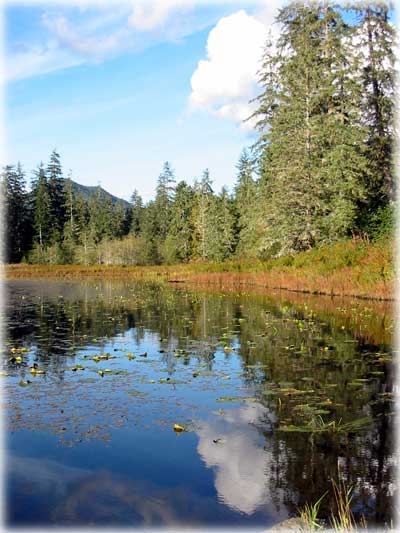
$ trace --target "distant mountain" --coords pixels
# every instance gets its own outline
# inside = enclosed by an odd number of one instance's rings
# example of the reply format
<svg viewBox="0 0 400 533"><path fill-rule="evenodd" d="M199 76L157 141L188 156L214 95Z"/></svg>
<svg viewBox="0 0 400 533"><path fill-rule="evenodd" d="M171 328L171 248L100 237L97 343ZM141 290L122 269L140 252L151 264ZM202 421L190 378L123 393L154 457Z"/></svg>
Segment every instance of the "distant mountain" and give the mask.
<svg viewBox="0 0 400 533"><path fill-rule="evenodd" d="M97 190L100 189L101 195L105 198L111 198L111 200L114 204L118 202L123 204L126 210L126 208L130 207L130 203L125 200L119 198L111 194L99 186L88 186L82 185L71 180L74 191L82 196L87 200L88 200L95 195Z"/></svg>

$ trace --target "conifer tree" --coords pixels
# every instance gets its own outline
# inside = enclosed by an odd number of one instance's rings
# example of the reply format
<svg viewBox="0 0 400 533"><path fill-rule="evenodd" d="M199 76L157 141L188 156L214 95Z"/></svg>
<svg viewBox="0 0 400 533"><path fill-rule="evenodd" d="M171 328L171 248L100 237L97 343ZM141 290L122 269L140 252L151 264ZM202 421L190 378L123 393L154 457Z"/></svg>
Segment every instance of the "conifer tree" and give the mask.
<svg viewBox="0 0 400 533"><path fill-rule="evenodd" d="M378 206L393 200L395 195L394 178L394 168L392 162L394 135L395 70L395 56L394 52L395 38L395 28L389 19L390 3L383 1L372 3L367 3L355 6L358 17L358 23L354 32L361 65L361 72L363 91L361 122L367 129L367 136L368 156L370 169L368 187L369 209L374 211Z"/></svg>
<svg viewBox="0 0 400 533"><path fill-rule="evenodd" d="M90 235L90 228L89 224L90 220L90 215L88 202L80 195L77 195L75 204L76 216L76 223L77 229L78 243L82 245L83 251L83 263L88 266L89 263Z"/></svg>
<svg viewBox="0 0 400 533"><path fill-rule="evenodd" d="M60 160L60 156L56 150L53 150L46 171L51 209L52 229L52 233L51 237L53 242L60 241L63 232L66 215L65 209L66 201L64 182Z"/></svg>
<svg viewBox="0 0 400 533"><path fill-rule="evenodd" d="M180 181L176 187L175 192L175 198L170 210L170 220L169 229L164 248L164 258L168 258L166 261L172 263L177 261L184 262L189 260L192 254L193 225L192 224L192 212L194 200L194 192L192 188L183 181Z"/></svg>
<svg viewBox="0 0 400 533"><path fill-rule="evenodd" d="M234 209L234 203L227 190L226 187L223 187L220 194L216 200L217 213L215 218L217 223L216 227L218 230L218 241L217 254L214 256L215 260L222 261L226 260L234 253L236 245L236 219ZM211 217L211 222L213 222L213 217Z"/></svg>
<svg viewBox="0 0 400 533"><path fill-rule="evenodd" d="M157 264L161 262L159 246L159 227L158 210L155 201L150 201L145 207L141 224L141 236L144 240L145 244L145 253L143 259L146 264Z"/></svg>
<svg viewBox="0 0 400 533"><path fill-rule="evenodd" d="M88 206L89 208L89 234L90 240L93 244L97 244L107 235L107 225L110 221L110 214L100 187L97 187L94 195L90 198Z"/></svg>
<svg viewBox="0 0 400 533"><path fill-rule="evenodd" d="M143 213L144 208L142 199L136 188L132 194L130 199L130 203L132 207L131 215L131 219L130 232L135 236L139 235L141 229Z"/></svg>
<svg viewBox="0 0 400 533"><path fill-rule="evenodd" d="M122 202L118 201L112 207L112 233L110 237L120 239L124 235L125 227L125 209Z"/></svg>
<svg viewBox="0 0 400 533"><path fill-rule="evenodd" d="M363 179L367 166L366 159L362 151L364 132L351 121L357 109L354 103L357 98L351 78L351 66L342 48L343 38L347 30L339 12L328 6L310 2L303 5L293 3L279 12L278 20L282 28L276 51L270 58L265 58L264 64L277 66L274 86L265 88L259 111L261 116L260 125L267 124L269 128L261 133L265 141L263 174L266 230L263 245L265 252L272 254L283 253L307 249L319 243L330 242L347 234L355 221L357 202L363 198Z"/></svg>
<svg viewBox="0 0 400 533"><path fill-rule="evenodd" d="M61 244L61 253L63 262L70 263L74 263L75 248L78 242L78 229L76 217L76 196L73 187L70 173L68 177L65 181L65 220L63 232L63 240Z"/></svg>
<svg viewBox="0 0 400 533"><path fill-rule="evenodd" d="M237 180L235 187L235 202L238 219L237 223L238 239L237 249L236 251L239 256L253 256L257 255L258 249L258 243L261 233L261 226L260 221L263 215L260 211L259 188L253 177L255 163L245 148L239 159L237 166L238 171Z"/></svg>
<svg viewBox="0 0 400 533"><path fill-rule="evenodd" d="M76 211L76 195L73 188L71 177L70 174L65 181L65 218L66 218L64 226L64 240L67 240L73 244L77 242L78 235L77 234Z"/></svg>
<svg viewBox="0 0 400 533"><path fill-rule="evenodd" d="M169 228L171 212L170 212L173 200L174 194L175 176L169 162L164 162L163 170L158 179L156 191L155 204L156 210L157 234L161 241L165 239Z"/></svg>
<svg viewBox="0 0 400 533"><path fill-rule="evenodd" d="M49 187L43 163L40 163L38 169L35 173L35 177L32 184L32 191L34 210L34 220L35 240L38 245L39 251L39 257L41 261L44 259L44 247L50 244L51 239L53 235L52 226L53 221L52 216L51 201Z"/></svg>
<svg viewBox="0 0 400 533"><path fill-rule="evenodd" d="M213 200L213 196L212 181L211 181L208 168L203 173L201 181L195 183L195 198L194 207L192 213L192 222L194 229L194 236L193 240L194 250L194 256L200 258L204 261L208 259L210 255L210 229L211 227L210 212Z"/></svg>
<svg viewBox="0 0 400 533"><path fill-rule="evenodd" d="M2 178L2 196L4 200L5 214L5 231L4 235L5 249L5 262L16 262L20 261L23 255L28 249L31 231L29 223L29 213L28 198L26 190L25 177L19 162L16 169L10 164L3 169Z"/></svg>

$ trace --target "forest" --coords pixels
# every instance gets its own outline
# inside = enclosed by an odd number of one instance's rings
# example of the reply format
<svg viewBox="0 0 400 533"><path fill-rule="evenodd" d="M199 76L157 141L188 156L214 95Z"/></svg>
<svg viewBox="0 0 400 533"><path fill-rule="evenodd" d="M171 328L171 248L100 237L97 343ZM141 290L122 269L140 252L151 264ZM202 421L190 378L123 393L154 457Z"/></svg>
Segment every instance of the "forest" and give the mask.
<svg viewBox="0 0 400 533"><path fill-rule="evenodd" d="M395 29L390 19L391 7L386 3L336 5L328 2L291 3L279 11L276 21L280 28L279 39L267 38L259 74L260 93L254 101L257 109L250 118L256 122L257 140L238 157L236 176L232 176L233 187L216 192L208 168L192 185L176 177L172 164L166 161L158 178L154 199L145 204L133 185L129 208L102 196L100 190L87 199L74 190L71 175L65 176L57 149L52 152L47 165L39 163L28 188L26 173L21 162L3 167L1 182L5 228L4 259L6 263L135 265L168 264L248 258L266 259L292 254L357 236L369 241L392 237L395 206L395 175L393 159L395 133L394 114L395 79Z"/></svg>

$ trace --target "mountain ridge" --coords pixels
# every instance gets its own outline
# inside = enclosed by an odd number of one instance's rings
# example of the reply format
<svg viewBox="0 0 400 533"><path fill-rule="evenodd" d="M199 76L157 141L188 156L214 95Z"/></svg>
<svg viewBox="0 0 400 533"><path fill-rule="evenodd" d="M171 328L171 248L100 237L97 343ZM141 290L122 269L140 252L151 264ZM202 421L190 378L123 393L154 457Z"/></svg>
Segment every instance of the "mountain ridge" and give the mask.
<svg viewBox="0 0 400 533"><path fill-rule="evenodd" d="M87 200L88 200L95 195L97 190L100 190L101 195L104 199L111 198L112 203L114 204L118 203L122 203L126 210L129 206L130 208L130 203L125 200L115 196L104 189L100 185L94 186L89 186L83 185L73 180L71 180L72 185L74 192L82 196Z"/></svg>

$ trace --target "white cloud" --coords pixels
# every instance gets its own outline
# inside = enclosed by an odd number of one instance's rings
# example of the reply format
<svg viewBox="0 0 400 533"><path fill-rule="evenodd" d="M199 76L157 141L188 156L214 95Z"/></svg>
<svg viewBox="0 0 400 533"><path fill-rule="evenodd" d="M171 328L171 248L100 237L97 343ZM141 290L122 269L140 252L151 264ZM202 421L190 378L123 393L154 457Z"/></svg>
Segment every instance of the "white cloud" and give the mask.
<svg viewBox="0 0 400 533"><path fill-rule="evenodd" d="M42 17L43 28L36 35L37 42L19 43L21 49L16 51L16 44L11 43L12 52L7 60L7 80L22 79L93 61L101 61L126 51L139 51L156 43L176 41L215 22L216 13L224 5L235 5L237 0L222 0L217 9L211 0L67 0L46 0L46 12ZM230 98L249 93L252 78L257 67L253 52L262 40L263 25L270 15L262 0L243 0L242 4L258 8L261 22L242 11L221 19L209 36L208 59L201 62L193 77L194 88L193 101L199 108L203 98L209 103L214 101L207 85L207 79L216 74L215 70L221 74L214 86L220 86L219 96L223 96L230 89ZM220 116L243 116L244 110L240 101L223 101L219 112ZM223 51L225 44L231 48L236 58L231 57L230 63L221 70L229 55ZM234 76L233 71L236 60L240 71ZM40 0L31 0L32 5L42 5ZM73 8L79 8L79 15L73 12ZM9 0L10 4L17 3L13 0Z"/></svg>
<svg viewBox="0 0 400 533"><path fill-rule="evenodd" d="M35 46L29 49L20 51L5 59L5 73L7 81L12 81L31 77L32 76L46 74L61 69L79 65L83 63L83 59L75 56L68 51L61 49L55 41L50 41L42 46Z"/></svg>
<svg viewBox="0 0 400 533"><path fill-rule="evenodd" d="M243 10L222 18L210 32L207 43L207 59L200 60L191 78L191 93L189 101L190 110L200 110L207 111L224 118L229 118L241 124L242 128L246 129L251 127L250 123L242 123L245 119L249 117L256 107L248 102L257 94L257 74L260 68L263 51L268 33L268 26L272 25L277 5L275 1L272 7L262 10L257 16L249 15Z"/></svg>
<svg viewBox="0 0 400 533"><path fill-rule="evenodd" d="M121 28L105 36L99 36L87 37L75 30L71 28L66 18L62 16L51 18L45 15L42 19L43 24L55 35L62 46L84 56L95 56L102 57L119 49L123 48L128 32L125 28Z"/></svg>
<svg viewBox="0 0 400 533"><path fill-rule="evenodd" d="M170 17L179 9L181 13L184 9L186 11L194 7L194 2L187 0L137 0L132 3L132 13L128 19L129 26L137 30L144 31L153 30L165 24Z"/></svg>

